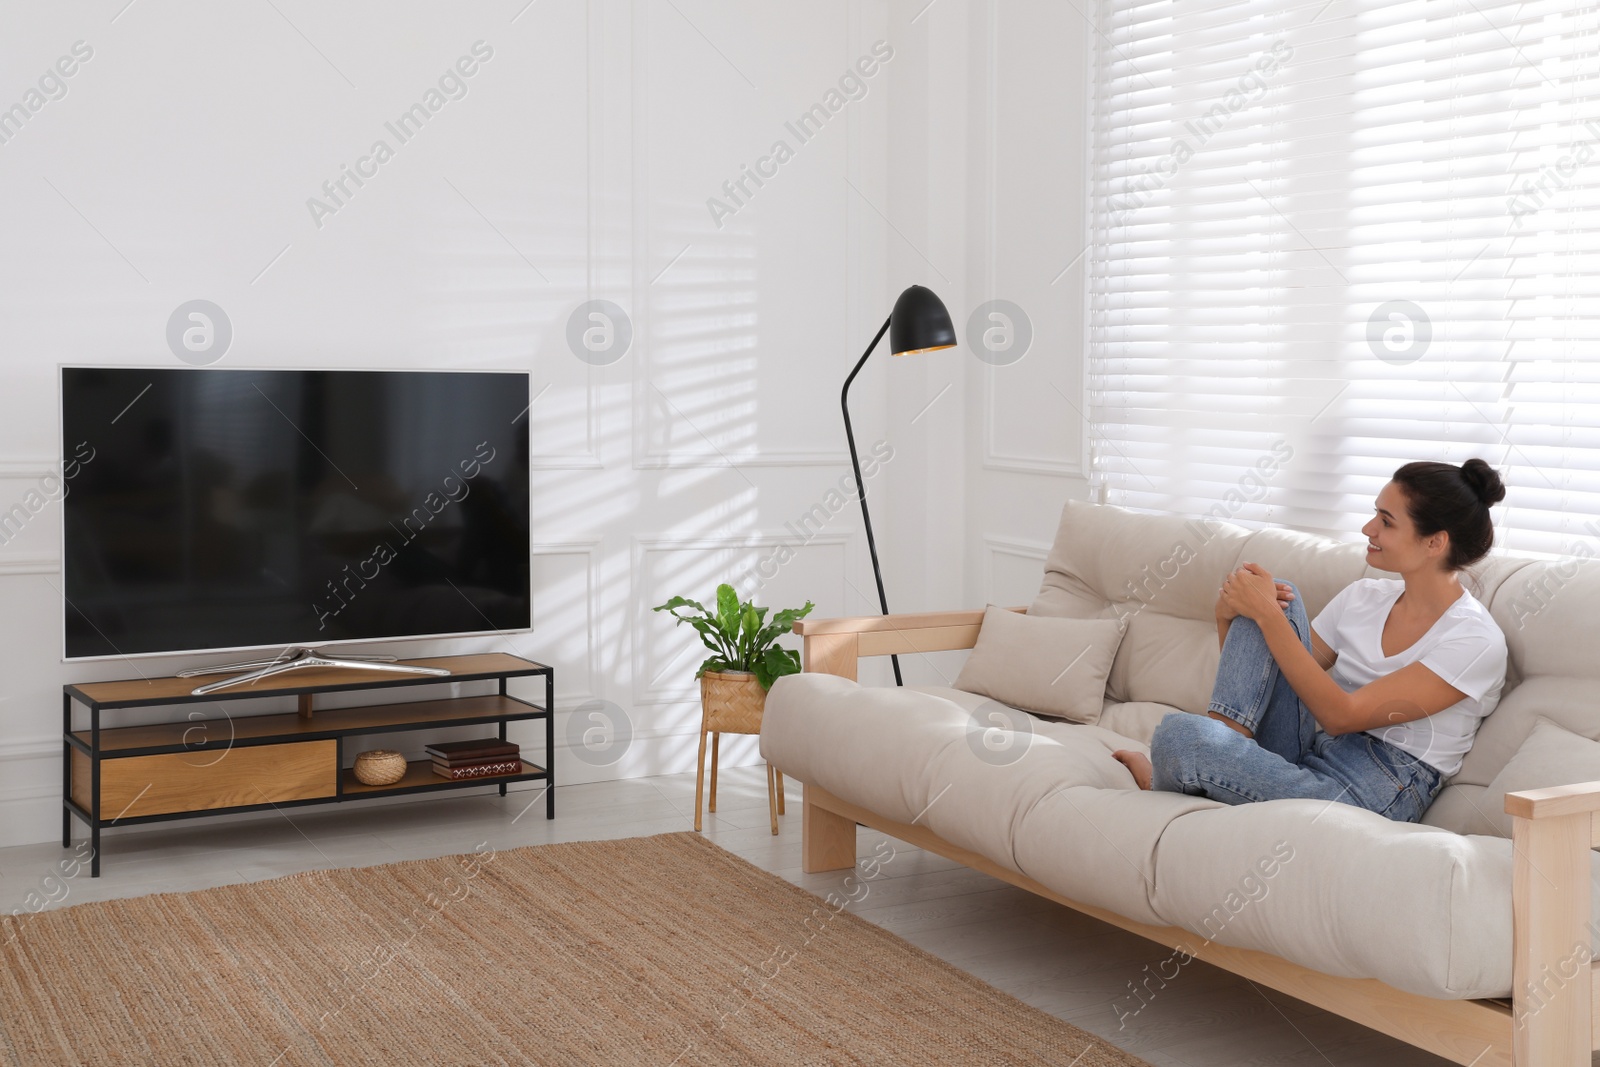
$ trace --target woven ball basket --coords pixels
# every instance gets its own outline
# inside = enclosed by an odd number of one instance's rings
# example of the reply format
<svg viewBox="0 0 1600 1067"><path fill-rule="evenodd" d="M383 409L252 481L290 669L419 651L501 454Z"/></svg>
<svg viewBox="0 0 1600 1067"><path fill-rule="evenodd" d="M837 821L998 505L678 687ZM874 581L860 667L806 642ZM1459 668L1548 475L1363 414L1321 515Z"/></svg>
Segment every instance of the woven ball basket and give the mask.
<svg viewBox="0 0 1600 1067"><path fill-rule="evenodd" d="M401 753L391 750L370 750L358 754L353 765L354 774L357 780L366 785L379 786L392 784L403 778L407 770L407 761Z"/></svg>
<svg viewBox="0 0 1600 1067"><path fill-rule="evenodd" d="M702 701L705 731L754 734L760 732L767 692L753 673L739 672L707 672L701 676Z"/></svg>

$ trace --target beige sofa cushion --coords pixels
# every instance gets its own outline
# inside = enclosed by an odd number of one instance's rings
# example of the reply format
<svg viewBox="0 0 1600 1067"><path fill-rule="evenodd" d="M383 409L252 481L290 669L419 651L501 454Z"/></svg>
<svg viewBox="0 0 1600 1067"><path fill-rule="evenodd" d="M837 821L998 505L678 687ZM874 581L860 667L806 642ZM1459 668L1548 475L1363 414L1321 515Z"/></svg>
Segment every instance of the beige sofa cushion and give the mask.
<svg viewBox="0 0 1600 1067"><path fill-rule="evenodd" d="M1177 815L1217 806L1217 801L1138 790L1128 770L1110 755L1115 748L1148 748L1095 725L1056 722L1014 712L1008 744L991 749L982 738L999 703L975 694L942 688L869 688L829 675L799 674L777 680L768 695L761 736L761 754L783 772L893 820L925 826L950 843L1037 878L1060 894L1149 923L1163 922L1148 903L1161 829Z"/></svg>
<svg viewBox="0 0 1600 1067"><path fill-rule="evenodd" d="M1280 800L1184 814L1167 825L1156 854L1154 905L1167 921L1218 943L1261 950L1331 975L1376 978L1410 992L1442 998L1504 997L1512 988L1511 842L1494 836L1465 836L1431 826L1396 822L1355 806L1318 800ZM1271 878L1260 877L1260 860L1289 853ZM1600 874L1599 853L1592 874Z"/></svg>
<svg viewBox="0 0 1600 1067"><path fill-rule="evenodd" d="M1600 658L1593 655L1596 633L1600 626L1594 606L1600 602L1600 560L1530 561L1505 556L1498 562L1506 569L1492 599L1491 611L1506 636L1510 657L1521 677L1562 676L1600 679Z"/></svg>
<svg viewBox="0 0 1600 1067"><path fill-rule="evenodd" d="M1085 618L1142 615L1145 611L1198 620L1211 616L1221 577L1235 568L1239 552L1251 534L1238 526L1176 516L1147 514L1117 507L1072 500L1064 506L1054 543L1047 558L1041 589L1029 607L1030 614Z"/></svg>
<svg viewBox="0 0 1600 1067"><path fill-rule="evenodd" d="M1578 735L1588 737L1600 730L1600 719L1593 710L1596 682L1581 677L1544 675L1528 678L1506 692L1493 712L1480 723L1471 749L1464 758L1460 769L1450 782L1487 786L1520 749L1540 719L1547 719Z"/></svg>
<svg viewBox="0 0 1600 1067"><path fill-rule="evenodd" d="M1497 774L1484 791L1481 803L1483 813L1498 836L1511 838L1513 818L1504 809L1506 792L1583 783L1600 782L1600 743L1576 734L1541 716L1517 752Z"/></svg>
<svg viewBox="0 0 1600 1067"><path fill-rule="evenodd" d="M1224 806L1207 798L1135 788L1130 779L1125 789L1066 784L1049 790L1014 814L1012 848L1015 868L1072 901L1101 907L1128 918L1160 927L1170 923L1154 906L1160 854L1166 829L1180 816Z"/></svg>
<svg viewBox="0 0 1600 1067"><path fill-rule="evenodd" d="M1109 671L1123 635L1122 626L1114 620L1087 620L1027 615L992 605L986 609L978 639L952 687L987 697L1017 709L1079 723L1095 723L1101 714Z"/></svg>
<svg viewBox="0 0 1600 1067"><path fill-rule="evenodd" d="M828 674L801 673L777 679L767 694L760 737L760 754L780 770L805 783L814 784L892 820L909 823L923 811L930 800L928 766L972 718L960 705L907 688L863 687L852 681Z"/></svg>
<svg viewBox="0 0 1600 1067"><path fill-rule="evenodd" d="M1009 723L1025 721L1028 729L1049 731L1058 726L1073 725L1077 728L1069 732L1070 736L1099 745L1108 754L1117 749L1136 748L1148 754L1148 741L1125 735L1111 728L1104 718L1093 724L1065 724L1033 716L1008 716ZM994 721L994 712L1000 703L984 696L944 686L907 686L908 690L925 693L953 703L964 710L970 717L969 722L980 726ZM1107 709L1116 706L1106 703Z"/></svg>
<svg viewBox="0 0 1600 1067"><path fill-rule="evenodd" d="M1166 715L1182 712L1177 708L1163 704L1148 702L1134 702L1112 703L1108 701L1098 721L1098 725L1119 735L1140 742L1147 754L1150 741L1155 729Z"/></svg>
<svg viewBox="0 0 1600 1067"><path fill-rule="evenodd" d="M1145 514L1118 507L1070 501L1065 506L1039 591L1029 608L1029 615L1122 619L1128 626L1108 679L1107 696L1117 702L1157 703L1200 714L1206 711L1219 656L1214 613L1217 593L1225 577L1245 561L1262 563L1276 577L1295 582L1313 617L1340 589L1359 578L1379 573L1366 567L1362 547L1284 530L1251 531L1216 520Z"/></svg>
<svg viewBox="0 0 1600 1067"><path fill-rule="evenodd" d="M1455 782L1442 788L1423 815L1421 823L1461 834L1498 835L1492 822L1487 818L1483 795L1487 791L1485 786Z"/></svg>

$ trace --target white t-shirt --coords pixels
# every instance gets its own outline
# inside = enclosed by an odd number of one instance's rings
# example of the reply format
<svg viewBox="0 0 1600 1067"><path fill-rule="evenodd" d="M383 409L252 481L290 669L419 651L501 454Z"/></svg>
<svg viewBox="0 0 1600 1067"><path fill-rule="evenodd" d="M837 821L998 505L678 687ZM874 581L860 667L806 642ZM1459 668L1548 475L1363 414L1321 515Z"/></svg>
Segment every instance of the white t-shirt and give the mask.
<svg viewBox="0 0 1600 1067"><path fill-rule="evenodd" d="M1410 647L1393 656L1384 656L1380 639L1390 611L1405 588L1402 579L1367 578L1356 581L1337 594L1312 621L1312 628L1339 656L1329 675L1348 693L1418 661L1466 697L1434 715L1366 730L1436 768L1447 778L1457 772L1481 722L1497 706L1504 684L1507 660L1506 638L1486 608L1466 590L1433 626Z"/></svg>

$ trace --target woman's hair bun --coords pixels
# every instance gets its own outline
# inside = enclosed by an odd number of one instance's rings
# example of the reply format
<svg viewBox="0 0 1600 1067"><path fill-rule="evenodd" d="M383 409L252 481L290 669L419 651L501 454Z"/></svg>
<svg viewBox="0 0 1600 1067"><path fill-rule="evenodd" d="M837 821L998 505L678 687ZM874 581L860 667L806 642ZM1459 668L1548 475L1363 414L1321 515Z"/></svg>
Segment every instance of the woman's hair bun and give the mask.
<svg viewBox="0 0 1600 1067"><path fill-rule="evenodd" d="M1460 468L1462 476L1467 485L1486 506L1493 506L1501 502L1506 495L1506 489L1499 473L1481 458L1470 458Z"/></svg>

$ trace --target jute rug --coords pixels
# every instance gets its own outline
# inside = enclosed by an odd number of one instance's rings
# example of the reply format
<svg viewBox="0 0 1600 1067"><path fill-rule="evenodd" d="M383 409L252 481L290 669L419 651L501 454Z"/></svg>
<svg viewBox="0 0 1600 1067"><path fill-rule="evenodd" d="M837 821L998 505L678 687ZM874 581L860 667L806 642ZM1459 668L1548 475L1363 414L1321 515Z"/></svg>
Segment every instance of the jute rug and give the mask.
<svg viewBox="0 0 1600 1067"><path fill-rule="evenodd" d="M863 920L733 856L694 833L553 845L352 869L310 872L260 883L78 905L0 923L0 1064L229 1065L558 1064L562 1065L1045 1064L1084 1067L1149 1067L1078 1028L1033 1009ZM851 892L871 894L870 875L863 875Z"/></svg>

